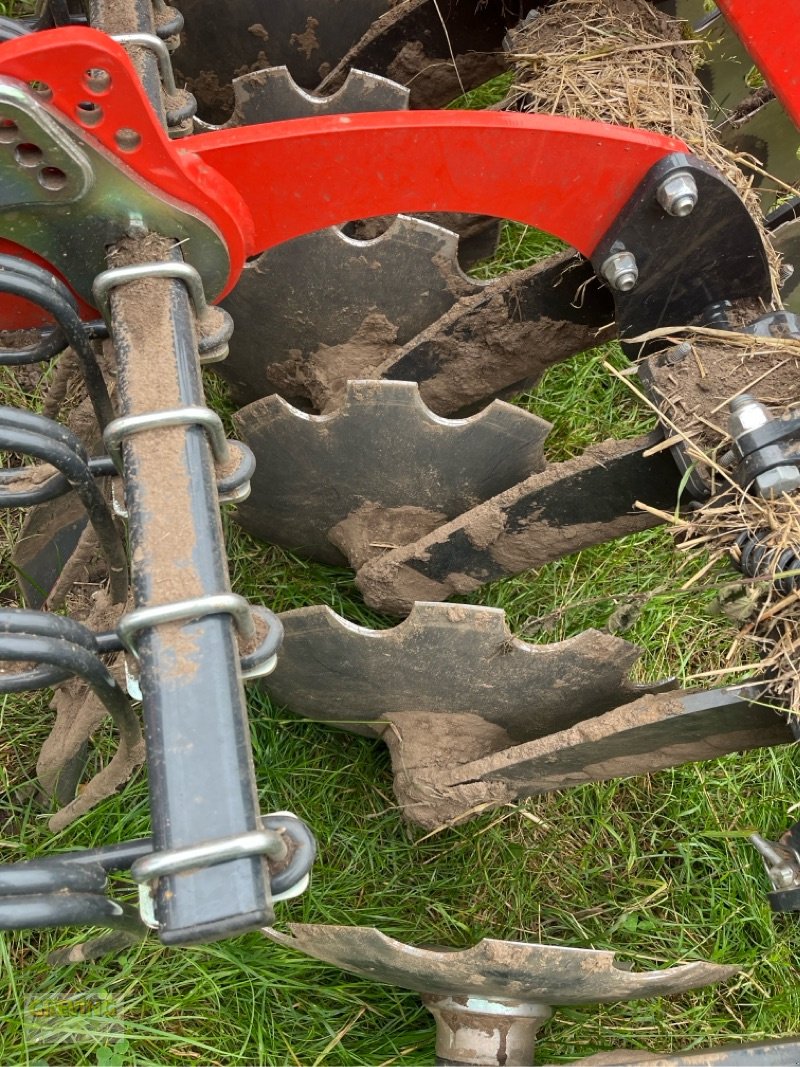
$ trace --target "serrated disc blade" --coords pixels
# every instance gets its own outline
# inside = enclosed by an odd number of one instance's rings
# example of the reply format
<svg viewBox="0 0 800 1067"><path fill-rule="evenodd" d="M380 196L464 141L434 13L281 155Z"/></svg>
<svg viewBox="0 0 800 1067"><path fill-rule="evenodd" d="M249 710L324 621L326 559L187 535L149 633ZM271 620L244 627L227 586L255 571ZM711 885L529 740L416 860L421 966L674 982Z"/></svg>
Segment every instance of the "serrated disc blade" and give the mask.
<svg viewBox="0 0 800 1067"><path fill-rule="evenodd" d="M556 644L530 645L511 636L502 610L468 605L417 603L404 623L380 632L351 624L323 605L282 613L285 637L277 668L263 683L272 700L303 717L332 722L350 731L369 734L383 733L379 722L385 715L412 709L441 717L444 731L451 715L472 714L502 729L513 741L540 737L603 713L637 695L626 676L641 652L635 646L619 638L592 630ZM447 744L445 734L428 738L430 745Z"/></svg>
<svg viewBox="0 0 800 1067"><path fill-rule="evenodd" d="M232 80L246 72L274 66L287 66L294 80L305 89L314 90L334 65L367 32L374 21L392 6L391 0L258 0L178 0L177 5L186 17L180 48L174 54L175 77L197 97L200 114L209 122L223 122L230 116L233 106Z"/></svg>
<svg viewBox="0 0 800 1067"><path fill-rule="evenodd" d="M550 424L520 409L498 401L468 420L443 420L424 406L414 383L382 381L348 381L343 405L330 415L308 416L274 395L260 399L233 416L240 437L257 457L251 496L239 507L238 520L249 533L327 563L341 563L346 558L354 568L389 545L406 543L482 500L543 466L543 446Z"/></svg>
<svg viewBox="0 0 800 1067"><path fill-rule="evenodd" d="M592 1003L610 1003L675 994L727 979L738 973L741 968L697 961L669 968L640 971L616 964L614 951L570 948L552 945L484 939L468 949L429 949L401 943L374 928L303 924L289 924L290 936L271 929L264 931L271 940L364 977L422 993L499 998L538 1003L554 1007Z"/></svg>
<svg viewBox="0 0 800 1067"><path fill-rule="evenodd" d="M209 127L227 129L270 122L335 114L405 110L408 105L408 90L389 79L370 73L352 70L340 90L331 96L320 96L302 89L292 78L287 66L268 68L237 77L233 82L234 105L231 117L220 127Z"/></svg>
<svg viewBox="0 0 800 1067"><path fill-rule="evenodd" d="M371 242L355 241L333 227L277 246L246 265L237 286L222 304L236 322L228 359L215 368L229 381L240 404L277 392L307 409L325 405L329 380L368 377L371 370L449 309L459 297L479 292L483 286L464 275L458 263L458 237L448 229L400 215L386 232Z"/></svg>

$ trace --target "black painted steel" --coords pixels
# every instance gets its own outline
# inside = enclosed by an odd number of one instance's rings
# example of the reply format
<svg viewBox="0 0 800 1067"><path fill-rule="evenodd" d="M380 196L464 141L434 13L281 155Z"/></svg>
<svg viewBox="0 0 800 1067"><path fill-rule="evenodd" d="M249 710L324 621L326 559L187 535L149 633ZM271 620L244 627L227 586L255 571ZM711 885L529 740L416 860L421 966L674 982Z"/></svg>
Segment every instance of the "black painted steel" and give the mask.
<svg viewBox="0 0 800 1067"><path fill-rule="evenodd" d="M0 930L8 930L75 925L103 926L143 934L145 930L136 910L115 902L104 895L107 883L105 870L95 863L71 864L56 860L0 865Z"/></svg>
<svg viewBox="0 0 800 1067"><path fill-rule="evenodd" d="M701 320L708 306L725 301L760 298L769 303L771 296L771 282L764 244L751 216L733 187L709 166L691 156L674 154L653 167L596 249L591 260L599 276L606 257L623 249L634 255L638 268L638 281L629 292L614 292L620 338L628 354L635 358L664 345L663 339L650 345L632 340L656 328L683 326ZM697 185L698 201L692 212L683 218L669 215L657 201L657 188L670 173L677 170L689 172Z"/></svg>
<svg viewBox="0 0 800 1067"><path fill-rule="evenodd" d="M142 631L139 640L140 674L147 749L153 838L157 849L179 848L259 828L259 814L244 692L239 670L239 654L230 616L214 615L195 621ZM159 879L155 903L161 941L171 944L212 940L267 925L273 918L266 864L259 857L225 863L205 870ZM204 596L229 590L227 557L219 515L214 463L208 439L200 427L172 428L160 444L161 455L180 469L180 477L172 480L168 502L170 518L192 546L192 574L183 576ZM132 574L135 607L155 606L165 602L163 587L173 576L175 561L158 562L159 518L142 481L142 468L158 446L152 433L131 437L123 446L124 480L133 563ZM160 279L152 319L168 316L174 346L161 352L163 381L176 380L182 405L204 405L193 315L185 285L170 279ZM111 297L112 336L117 359L119 405L124 416L152 411L152 403L139 397L130 368L147 357L147 343L131 344L131 285L116 289ZM126 24L120 28L112 0L90 0L90 20L99 28L112 26L125 32L154 32L150 0L134 0ZM165 122L158 68L151 53L137 49L134 63L157 114Z"/></svg>
<svg viewBox="0 0 800 1067"><path fill-rule="evenodd" d="M67 428L45 417L0 405L0 449L35 457L55 467L81 500L109 567L111 597L115 603L125 603L128 591L128 572L125 548L111 513L88 465L88 458L79 439ZM0 506L11 506L11 502L0 498Z"/></svg>
<svg viewBox="0 0 800 1067"><path fill-rule="evenodd" d="M30 635L51 639L53 651L59 651L65 641L99 655L101 650L93 632L79 623L66 617L44 612L24 609L7 609L0 612L0 647L7 635ZM65 660L64 667L39 665L25 672L4 673L0 679L0 692L20 692L53 686L72 676L73 672Z"/></svg>
<svg viewBox="0 0 800 1067"><path fill-rule="evenodd" d="M88 334L83 326L72 295L64 284L47 270L33 263L8 255L0 255L0 291L28 300L50 313L56 321L68 343L75 352L94 411L99 423L102 428L113 418L114 414L107 387Z"/></svg>
<svg viewBox="0 0 800 1067"><path fill-rule="evenodd" d="M259 828L244 692L239 674L239 655L230 616L215 615L193 622L143 631L139 639L140 676L146 732L153 836L157 849L178 848ZM265 864L259 859L242 859L190 874L161 878L156 898L161 940L168 944L212 939L267 925L272 918ZM178 456L182 471L181 484L170 485L170 518L194 545L192 577L203 595L228 591L227 559L218 512L215 471L208 439L200 427L171 428L169 434L183 437ZM157 447L152 434L131 436L123 446L124 475L132 554L135 607L156 606L166 601L161 589L175 562L160 562L152 547L159 536L160 516L153 511L141 470L144 455ZM204 404L191 310L184 286L169 280L158 281L167 299L175 346L172 354L183 405ZM126 317L131 306L126 286L111 294L111 322L117 357L119 399L124 414L141 413L143 409L131 386L131 364L146 354L130 346Z"/></svg>

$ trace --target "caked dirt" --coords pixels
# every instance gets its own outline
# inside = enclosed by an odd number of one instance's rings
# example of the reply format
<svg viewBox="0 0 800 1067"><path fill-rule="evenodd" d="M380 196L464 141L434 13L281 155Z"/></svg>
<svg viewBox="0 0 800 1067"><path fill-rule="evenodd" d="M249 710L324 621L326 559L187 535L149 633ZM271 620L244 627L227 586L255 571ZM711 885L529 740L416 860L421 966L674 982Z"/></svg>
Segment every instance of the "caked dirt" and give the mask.
<svg viewBox="0 0 800 1067"><path fill-rule="evenodd" d="M703 450L712 451L728 439L729 400L742 393L751 394L778 415L800 402L800 341L787 338L758 338L746 336L716 338L688 331L678 338L684 342L649 360L658 392L665 398L664 412L677 430L689 437ZM734 318L749 322L764 313L754 305L740 305Z"/></svg>
<svg viewBox="0 0 800 1067"><path fill-rule="evenodd" d="M446 513L413 506L386 508L378 503L366 501L329 531L328 538L344 555L353 569L358 570L369 560L384 552L404 545L434 530L447 520Z"/></svg>
<svg viewBox="0 0 800 1067"><path fill-rule="evenodd" d="M394 776L394 791L406 820L428 829L457 824L476 812L500 805L509 799L510 793L503 783L473 783L451 787L445 783L456 774L460 765L486 757L512 745L510 737L501 727L487 722L477 714L437 714L413 712L402 712L382 716L388 723L382 735L390 751Z"/></svg>
<svg viewBox="0 0 800 1067"><path fill-rule="evenodd" d="M395 343L399 328L382 313L375 311L367 315L351 337L346 342L336 345L321 344L309 358L301 352L293 352L290 359L271 365L267 371L267 377L277 392L287 396L308 397L315 410L324 412L338 407L348 380L381 376L374 371L399 347Z"/></svg>

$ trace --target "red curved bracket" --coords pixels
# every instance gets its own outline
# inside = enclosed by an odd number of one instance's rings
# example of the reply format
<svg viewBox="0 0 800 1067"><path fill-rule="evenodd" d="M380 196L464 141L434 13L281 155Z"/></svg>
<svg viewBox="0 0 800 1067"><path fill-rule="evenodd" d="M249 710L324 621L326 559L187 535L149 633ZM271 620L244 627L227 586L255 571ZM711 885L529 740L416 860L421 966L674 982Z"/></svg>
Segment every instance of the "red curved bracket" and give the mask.
<svg viewBox="0 0 800 1067"><path fill-rule="evenodd" d="M0 45L0 74L50 87L52 106L146 182L209 218L226 239L232 263L228 289L233 285L246 258L293 237L352 219L403 212L448 211L488 214L520 221L553 233L588 257L651 167L667 154L689 152L684 142L658 134L557 117L490 112L405 112L320 117L217 132L171 142L159 124L125 49L100 32L81 28L66 28L34 34ZM79 106L87 100L96 106L93 112Z"/></svg>
<svg viewBox="0 0 800 1067"><path fill-rule="evenodd" d="M589 256L651 167L667 154L690 152L679 139L637 130L551 116L489 112L436 111L327 116L210 133L178 142L178 153L193 153L236 186L254 218L254 243L248 247L248 256L296 236L348 220L401 212L452 211L494 215L519 221L552 233Z"/></svg>

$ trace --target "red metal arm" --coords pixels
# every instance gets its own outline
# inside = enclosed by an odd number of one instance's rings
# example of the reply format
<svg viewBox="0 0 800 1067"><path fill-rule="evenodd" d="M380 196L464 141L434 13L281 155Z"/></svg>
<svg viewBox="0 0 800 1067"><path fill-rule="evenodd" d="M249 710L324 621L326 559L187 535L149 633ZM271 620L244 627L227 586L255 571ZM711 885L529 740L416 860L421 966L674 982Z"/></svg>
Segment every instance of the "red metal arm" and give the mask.
<svg viewBox="0 0 800 1067"><path fill-rule="evenodd" d="M248 250L250 255L302 234L353 219L403 212L456 211L488 214L523 222L556 235L588 256L650 168L667 154L690 151L677 139L631 129L550 116L505 113L434 111L328 116L211 133L179 143L179 153L192 152L235 185L253 216L254 243Z"/></svg>
<svg viewBox="0 0 800 1067"><path fill-rule="evenodd" d="M0 45L0 74L50 86L52 106L88 140L96 142L143 182L201 213L223 234L231 256L231 269L226 292L235 282L246 258L285 240L349 219L402 212L461 211L509 217L555 234L588 256L650 168L668 153L689 151L680 140L652 133L556 117L489 112L415 112L321 117L206 134L171 143L156 119L124 49L101 32L65 27ZM108 71L111 86L100 91L88 71ZM139 139L133 150L119 131L134 130ZM102 110L89 115L79 105L88 99Z"/></svg>

